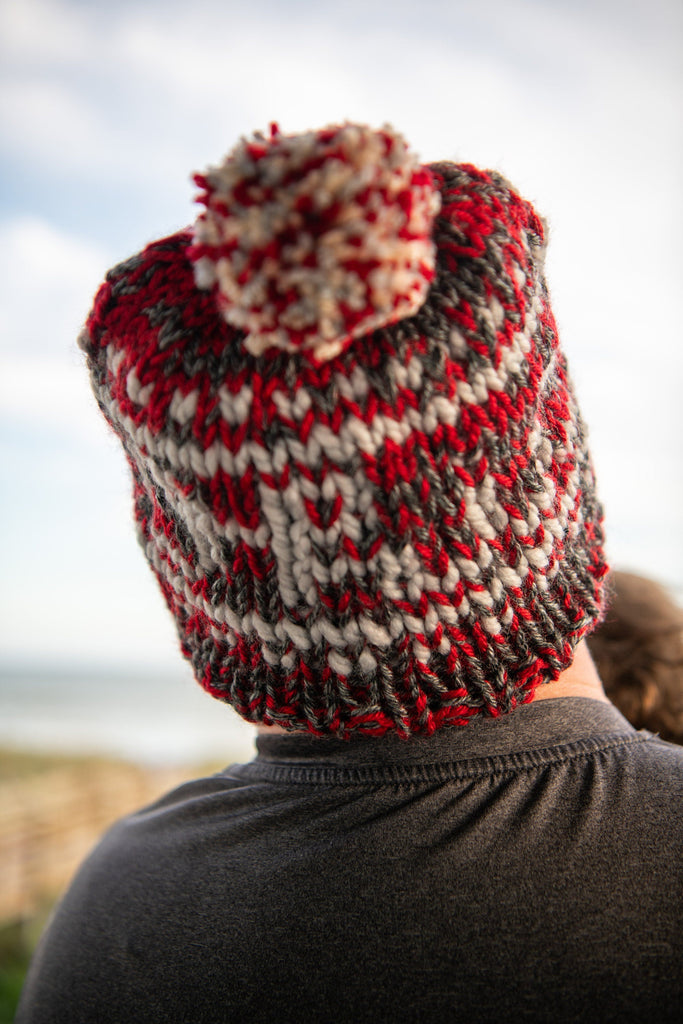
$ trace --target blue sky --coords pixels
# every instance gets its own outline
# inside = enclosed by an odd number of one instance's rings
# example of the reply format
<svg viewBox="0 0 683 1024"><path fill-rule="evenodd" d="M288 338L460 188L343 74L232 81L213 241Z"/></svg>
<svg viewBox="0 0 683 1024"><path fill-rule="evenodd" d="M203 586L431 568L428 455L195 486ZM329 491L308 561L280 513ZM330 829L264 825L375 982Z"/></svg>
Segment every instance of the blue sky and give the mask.
<svg viewBox="0 0 683 1024"><path fill-rule="evenodd" d="M308 2L192 3L120 0L115 4L61 0L0 0L0 456L2 463L3 584L0 599L0 659L165 666L178 663L173 627L133 538L128 483L122 458L95 410L74 339L107 266L194 219L190 173L220 159L241 136L276 120L289 132L346 119L396 126L424 159L463 159L502 170L550 221L549 280L557 319L591 435L608 520L611 560L683 590L683 411L683 354L680 308L683 153L683 7L674 1L544 3L537 0L401 3L348 2L338 7Z"/></svg>

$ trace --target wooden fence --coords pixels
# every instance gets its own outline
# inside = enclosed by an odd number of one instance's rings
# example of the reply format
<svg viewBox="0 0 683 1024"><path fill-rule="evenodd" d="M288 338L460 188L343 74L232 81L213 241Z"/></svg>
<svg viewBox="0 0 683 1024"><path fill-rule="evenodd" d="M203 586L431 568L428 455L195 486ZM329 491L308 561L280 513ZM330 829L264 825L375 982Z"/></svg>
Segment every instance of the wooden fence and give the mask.
<svg viewBox="0 0 683 1024"><path fill-rule="evenodd" d="M150 802L191 775L186 769L150 771L131 764L104 761L53 769L26 777L0 782L0 923L29 917L64 890L78 866L106 828L121 816Z"/></svg>

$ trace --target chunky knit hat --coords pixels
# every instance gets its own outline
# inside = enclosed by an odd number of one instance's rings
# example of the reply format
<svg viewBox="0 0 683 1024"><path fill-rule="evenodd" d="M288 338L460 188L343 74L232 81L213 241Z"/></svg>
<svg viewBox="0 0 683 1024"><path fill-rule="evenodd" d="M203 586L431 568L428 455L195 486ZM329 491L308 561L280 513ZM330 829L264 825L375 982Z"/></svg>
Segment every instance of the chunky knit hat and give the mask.
<svg viewBox="0 0 683 1024"><path fill-rule="evenodd" d="M293 137L278 133L242 141L222 164L197 177L204 209L195 227L154 243L107 274L81 338L99 405L124 446L131 467L139 538L177 623L183 650L202 686L250 720L327 734L429 733L443 725L510 711L570 663L575 645L601 618L604 575L601 517L585 435L558 340L543 274L545 227L530 205L498 174L449 162L422 167L394 131L345 124Z"/></svg>

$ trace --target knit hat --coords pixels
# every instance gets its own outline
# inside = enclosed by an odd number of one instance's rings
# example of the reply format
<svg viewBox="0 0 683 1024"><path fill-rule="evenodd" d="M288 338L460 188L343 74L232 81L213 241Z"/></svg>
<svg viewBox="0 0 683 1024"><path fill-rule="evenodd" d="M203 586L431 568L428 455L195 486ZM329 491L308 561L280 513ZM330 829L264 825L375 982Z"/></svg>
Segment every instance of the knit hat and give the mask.
<svg viewBox="0 0 683 1024"><path fill-rule="evenodd" d="M204 209L195 227L156 242L108 273L81 337L98 403L123 445L132 471L138 536L177 624L183 650L202 686L249 720L325 734L430 733L440 726L508 712L570 664L575 646L602 615L604 575L602 520L584 431L557 335L543 273L546 230L535 212L499 174L452 162L421 166L398 133L348 124L295 136L272 132L241 141L223 163L196 177Z"/></svg>

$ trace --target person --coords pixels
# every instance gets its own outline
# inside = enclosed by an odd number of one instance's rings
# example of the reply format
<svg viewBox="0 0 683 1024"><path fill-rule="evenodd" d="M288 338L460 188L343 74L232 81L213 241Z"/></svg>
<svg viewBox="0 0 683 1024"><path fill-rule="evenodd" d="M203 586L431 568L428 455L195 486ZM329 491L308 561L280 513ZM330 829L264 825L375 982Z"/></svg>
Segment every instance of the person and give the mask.
<svg viewBox="0 0 683 1024"><path fill-rule="evenodd" d="M608 697L634 726L655 732L668 741L683 744L683 611L662 585L641 575L623 571L613 571L610 575L612 593L606 617L588 639L588 645Z"/></svg>
<svg viewBox="0 0 683 1024"><path fill-rule="evenodd" d="M197 177L203 211L194 227L154 243L107 274L81 338L99 406L121 441L131 466L138 537L177 624L182 650L201 686L260 727L255 760L189 783L115 825L83 865L41 940L24 988L17 1024L57 1022L291 1022L674 1021L683 1003L681 956L683 750L635 730L606 699L584 639L604 615L606 571L601 511L583 425L553 318L544 275L546 225L500 174L447 162L422 165L393 129L341 124L293 136L277 130L240 141L223 162Z"/></svg>

